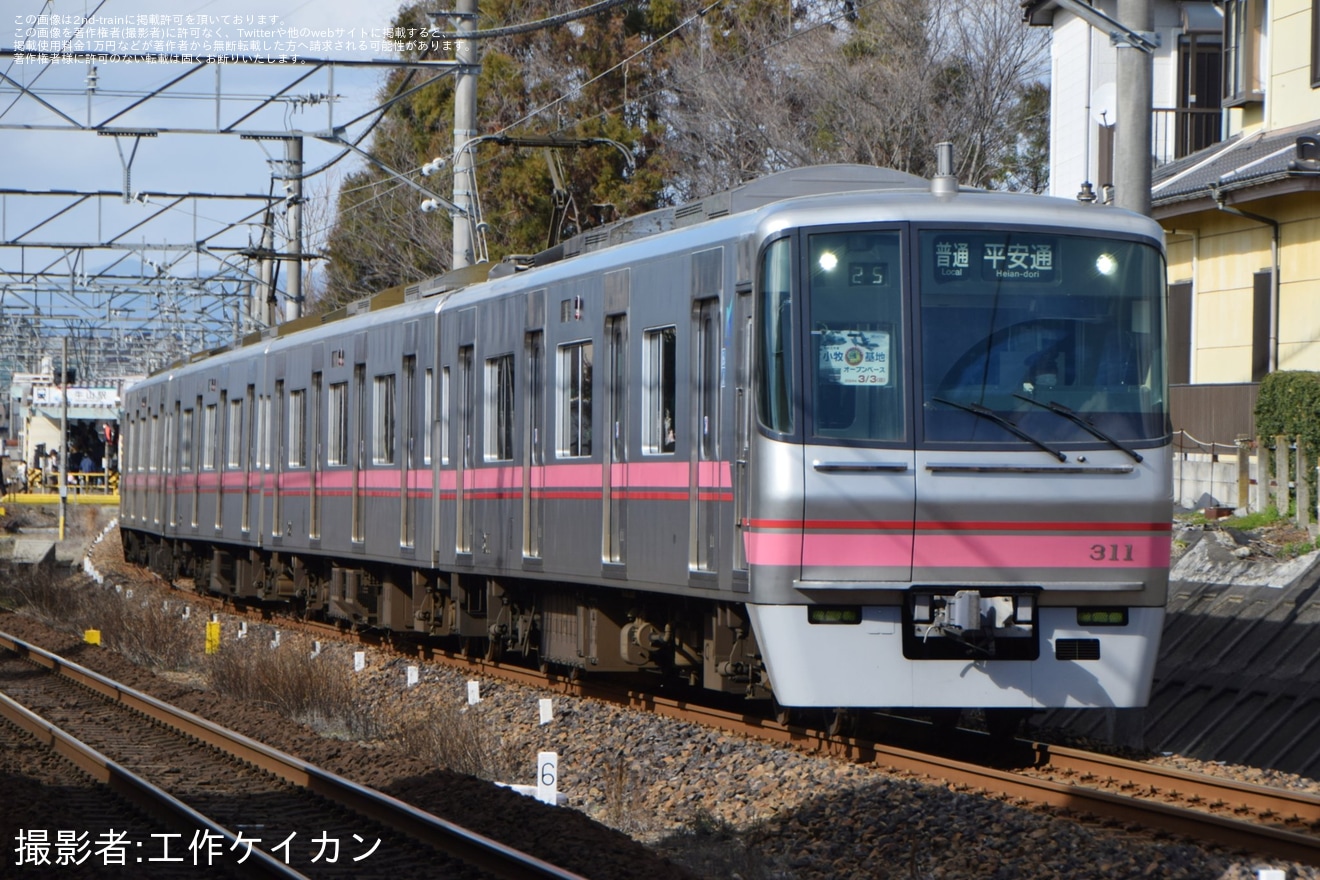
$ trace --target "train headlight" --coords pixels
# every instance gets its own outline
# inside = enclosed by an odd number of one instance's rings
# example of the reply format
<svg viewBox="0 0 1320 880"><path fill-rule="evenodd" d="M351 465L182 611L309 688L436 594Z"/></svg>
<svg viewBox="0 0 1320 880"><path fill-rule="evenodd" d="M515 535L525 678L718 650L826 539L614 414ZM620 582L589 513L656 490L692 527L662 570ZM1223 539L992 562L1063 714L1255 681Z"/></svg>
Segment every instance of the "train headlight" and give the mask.
<svg viewBox="0 0 1320 880"><path fill-rule="evenodd" d="M916 623L921 623L925 624L932 623L934 619L933 598L930 594L918 594L913 597L913 621Z"/></svg>
<svg viewBox="0 0 1320 880"><path fill-rule="evenodd" d="M1034 597L1030 595L1018 595L1013 597L1014 606L1013 611L1013 616L1015 621L1020 624L1032 623L1034 619Z"/></svg>
<svg viewBox="0 0 1320 880"><path fill-rule="evenodd" d="M862 611L860 606L809 606L808 611L808 619L810 624L821 625L855 625L861 623Z"/></svg>
<svg viewBox="0 0 1320 880"><path fill-rule="evenodd" d="M827 272L833 271L838 266L838 257L833 253L829 251L825 251L821 253L818 261L821 269Z"/></svg>
<svg viewBox="0 0 1320 880"><path fill-rule="evenodd" d="M1097 258L1095 264L1097 271L1104 276L1110 276L1114 274L1118 267L1118 263L1115 257L1107 253L1102 253Z"/></svg>
<svg viewBox="0 0 1320 880"><path fill-rule="evenodd" d="M1079 626L1126 626L1129 621L1129 610L1125 607L1092 607L1092 608L1077 608L1077 622Z"/></svg>

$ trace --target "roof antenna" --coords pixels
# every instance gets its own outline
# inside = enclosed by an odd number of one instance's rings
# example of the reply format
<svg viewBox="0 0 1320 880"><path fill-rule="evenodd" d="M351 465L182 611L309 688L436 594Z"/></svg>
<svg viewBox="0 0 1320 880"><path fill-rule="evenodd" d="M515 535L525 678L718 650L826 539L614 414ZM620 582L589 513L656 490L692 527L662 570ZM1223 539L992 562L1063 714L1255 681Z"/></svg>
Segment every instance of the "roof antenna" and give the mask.
<svg viewBox="0 0 1320 880"><path fill-rule="evenodd" d="M936 145L937 173L931 180L931 194L942 197L950 197L957 194L959 190L958 180L954 174L954 145L950 142L941 142Z"/></svg>

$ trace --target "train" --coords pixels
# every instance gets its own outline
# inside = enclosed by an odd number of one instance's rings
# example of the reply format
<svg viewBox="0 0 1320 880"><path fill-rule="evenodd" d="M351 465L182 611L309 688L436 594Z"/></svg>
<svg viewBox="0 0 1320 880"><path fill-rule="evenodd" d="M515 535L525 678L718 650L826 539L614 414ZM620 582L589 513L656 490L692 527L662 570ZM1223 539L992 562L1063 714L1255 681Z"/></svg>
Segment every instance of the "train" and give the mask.
<svg viewBox="0 0 1320 880"><path fill-rule="evenodd" d="M452 639L469 652L581 673L655 672L662 680L792 707L1011 710L1142 707L1148 699L1163 624L1172 526L1171 440L1165 362L1164 232L1152 220L1117 208L962 186L947 169L929 179L869 166L831 165L781 171L706 198L588 230L538 255L469 268L274 328L159 371L124 393L120 524L126 559L235 602L277 603L345 625Z"/></svg>

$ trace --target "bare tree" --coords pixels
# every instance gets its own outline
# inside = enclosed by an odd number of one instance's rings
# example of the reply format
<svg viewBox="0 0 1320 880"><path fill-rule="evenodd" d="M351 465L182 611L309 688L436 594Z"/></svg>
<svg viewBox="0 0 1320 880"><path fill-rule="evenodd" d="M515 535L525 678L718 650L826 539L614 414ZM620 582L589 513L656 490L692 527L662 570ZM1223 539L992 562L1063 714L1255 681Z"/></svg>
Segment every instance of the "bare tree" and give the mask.
<svg viewBox="0 0 1320 880"><path fill-rule="evenodd" d="M722 17L673 60L674 98L671 111L672 149L678 151L690 180L675 187L696 193L787 166L826 162L862 162L928 176L933 169L933 144L944 139L956 143L960 178L969 183L994 186L1004 163L1021 147L1015 124L1025 88L1044 74L1046 57L1043 35L1021 24L1017 0L959 0L938 4L923 0L890 1L864 6L823 2L797 5L786 28L784 16Z"/></svg>

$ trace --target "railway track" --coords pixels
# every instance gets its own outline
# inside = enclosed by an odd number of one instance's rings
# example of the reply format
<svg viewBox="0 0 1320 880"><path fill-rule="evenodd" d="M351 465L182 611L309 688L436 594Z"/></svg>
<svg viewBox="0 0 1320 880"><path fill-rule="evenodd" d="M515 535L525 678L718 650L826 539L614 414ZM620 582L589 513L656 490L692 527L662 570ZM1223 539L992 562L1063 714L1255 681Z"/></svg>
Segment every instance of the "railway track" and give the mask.
<svg viewBox="0 0 1320 880"><path fill-rule="evenodd" d="M0 713L175 831L154 836L159 847L148 856L130 855L130 860L207 859L197 863L231 870L243 876L392 878L428 877L579 878L575 875L175 708L0 632ZM81 742L65 730L76 730Z"/></svg>
<svg viewBox="0 0 1320 880"><path fill-rule="evenodd" d="M818 726L785 724L740 710L723 709L595 679L533 669L476 656L466 651L449 651L396 634L380 638L369 632L354 633L332 623L272 617L268 609L237 609L209 596L192 594L204 605L326 637L350 637L463 669L467 674L492 676L565 695L589 697L849 761L870 764L983 795L1127 828L1178 835L1205 843L1320 866L1320 796L1168 768L1045 743L1018 741L1008 752L982 734L962 730L941 739L942 753L930 752L931 729L922 724L914 735L883 723L885 739L830 734L828 718ZM888 740L922 744L904 747Z"/></svg>

